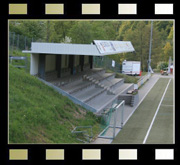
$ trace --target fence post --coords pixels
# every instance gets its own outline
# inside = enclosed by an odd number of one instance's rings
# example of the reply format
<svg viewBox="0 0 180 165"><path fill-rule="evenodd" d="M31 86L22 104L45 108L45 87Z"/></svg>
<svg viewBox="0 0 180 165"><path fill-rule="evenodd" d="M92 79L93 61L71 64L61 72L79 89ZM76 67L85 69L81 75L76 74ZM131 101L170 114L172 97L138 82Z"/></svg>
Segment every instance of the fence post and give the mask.
<svg viewBox="0 0 180 165"><path fill-rule="evenodd" d="M19 35L18 33L17 41L17 45L16 49L19 49Z"/></svg>
<svg viewBox="0 0 180 165"><path fill-rule="evenodd" d="M26 49L26 35L25 37L25 51Z"/></svg>
<svg viewBox="0 0 180 165"><path fill-rule="evenodd" d="M116 112L117 110L115 108L114 114L115 112L114 116L114 120L113 133L113 140L115 137L116 125L116 115L117 117Z"/></svg>
<svg viewBox="0 0 180 165"><path fill-rule="evenodd" d="M123 100L123 104L121 114L121 129L123 128L124 120L123 122L124 112L124 106L125 102Z"/></svg>
<svg viewBox="0 0 180 165"><path fill-rule="evenodd" d="M12 54L13 54L14 42L15 36L15 32L13 32L13 41L12 50Z"/></svg>

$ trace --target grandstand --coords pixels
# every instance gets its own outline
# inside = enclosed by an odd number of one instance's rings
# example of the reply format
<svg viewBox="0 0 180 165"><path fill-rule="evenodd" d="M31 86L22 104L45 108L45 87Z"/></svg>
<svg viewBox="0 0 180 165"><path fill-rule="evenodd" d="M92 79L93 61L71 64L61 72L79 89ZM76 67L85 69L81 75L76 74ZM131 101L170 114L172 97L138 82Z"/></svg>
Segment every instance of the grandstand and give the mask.
<svg viewBox="0 0 180 165"><path fill-rule="evenodd" d="M124 83L124 79L118 78L115 77L115 73L108 73L102 68L93 68L93 56L97 56L101 57L107 55L109 55L126 52L133 52L134 49L130 41L125 42L121 41L100 41L94 40L92 44L70 44L48 43L41 43L33 42L30 51L22 51L25 53L31 53L31 63L30 74L38 77L49 84L56 89L61 93L67 96L73 101L90 110L97 114L100 114L104 108L110 107L113 101L116 100L121 99L122 97L128 100L129 104L134 105L134 100L132 96L129 98L130 95L127 95L127 91L134 89L134 84L130 83Z"/></svg>

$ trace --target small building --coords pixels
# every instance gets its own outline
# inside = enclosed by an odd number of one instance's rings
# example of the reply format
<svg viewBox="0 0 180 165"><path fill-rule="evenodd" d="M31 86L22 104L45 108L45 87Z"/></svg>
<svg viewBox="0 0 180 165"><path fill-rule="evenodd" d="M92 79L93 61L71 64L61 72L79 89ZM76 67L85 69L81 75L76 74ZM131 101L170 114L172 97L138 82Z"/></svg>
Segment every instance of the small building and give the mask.
<svg viewBox="0 0 180 165"><path fill-rule="evenodd" d="M102 56L115 54L120 53L128 52L132 52L135 50L134 49L130 41L116 41L98 40L94 40L92 44L75 44L53 43L48 43L32 42L31 45L31 49L30 51L24 50L23 53L30 53L31 55L30 74L32 75L36 75L43 79L45 79L46 74L50 73L55 71L57 75L58 78L64 77L68 75L73 75L86 70L94 68L93 67L93 56Z"/></svg>

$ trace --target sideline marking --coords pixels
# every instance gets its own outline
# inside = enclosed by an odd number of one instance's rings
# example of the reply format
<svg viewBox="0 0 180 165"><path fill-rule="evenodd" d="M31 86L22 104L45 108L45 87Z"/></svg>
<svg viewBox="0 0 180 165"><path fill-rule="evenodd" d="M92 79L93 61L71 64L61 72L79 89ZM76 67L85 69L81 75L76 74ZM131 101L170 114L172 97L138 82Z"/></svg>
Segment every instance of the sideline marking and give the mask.
<svg viewBox="0 0 180 165"><path fill-rule="evenodd" d="M124 124L125 126L126 123L136 110L138 107L142 102L150 91L152 89L159 79L159 76L156 81L155 79L155 82L149 89L143 97L135 107L134 110L133 110L125 121ZM116 137L118 135L121 130L121 129L117 132ZM115 139L111 140L110 144L111 143L113 143L111 142Z"/></svg>
<svg viewBox="0 0 180 165"><path fill-rule="evenodd" d="M145 98L147 96L151 89L152 89L159 79L158 77L157 79L154 84L154 85L151 86L147 92L139 102L131 113L128 117L124 123L125 126L126 123L135 111Z"/></svg>
<svg viewBox="0 0 180 165"><path fill-rule="evenodd" d="M148 130L144 139L143 144L145 144L148 137L151 129L153 125L154 121L156 117L160 107L165 95L169 85L171 81L171 79L170 79L166 87L162 97L156 111L151 123Z"/></svg>

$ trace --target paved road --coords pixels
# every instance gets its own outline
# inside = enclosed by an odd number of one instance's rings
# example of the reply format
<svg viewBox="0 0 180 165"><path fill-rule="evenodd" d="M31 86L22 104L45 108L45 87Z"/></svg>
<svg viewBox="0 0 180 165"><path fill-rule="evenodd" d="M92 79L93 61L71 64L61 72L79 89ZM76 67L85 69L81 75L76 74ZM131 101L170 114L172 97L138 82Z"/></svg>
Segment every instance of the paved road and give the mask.
<svg viewBox="0 0 180 165"><path fill-rule="evenodd" d="M139 89L139 103L134 107L130 107L132 106L125 105L124 118L124 126L126 123L137 108L144 99L146 96L150 91L154 85L155 85L159 78L173 78L173 76L172 75L164 76L163 76L159 74L153 74L151 78ZM94 142L91 143L93 144L110 144L112 141L112 139L97 138ZM112 135L112 130L109 130L109 132L107 132L107 134ZM120 129L116 129L116 136L120 131ZM121 122L119 121L118 121L119 123Z"/></svg>

